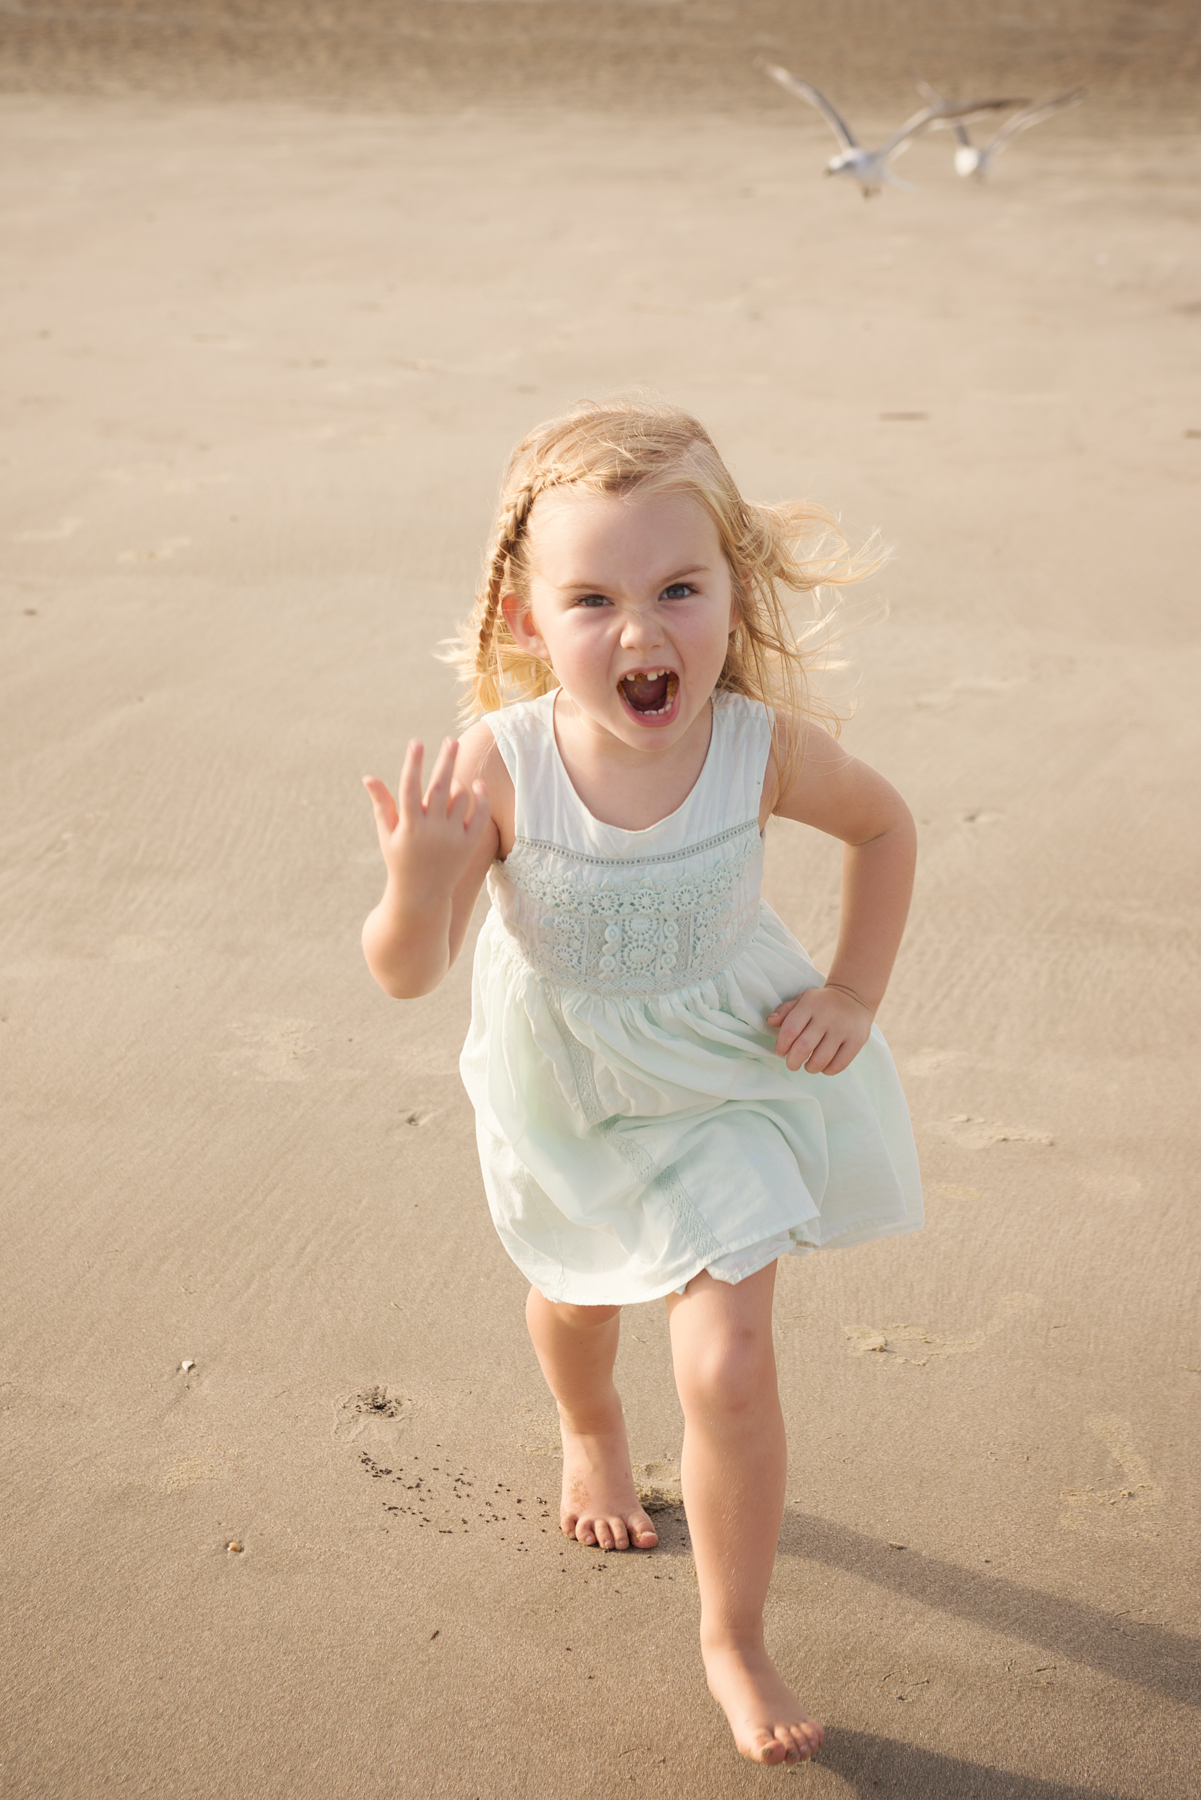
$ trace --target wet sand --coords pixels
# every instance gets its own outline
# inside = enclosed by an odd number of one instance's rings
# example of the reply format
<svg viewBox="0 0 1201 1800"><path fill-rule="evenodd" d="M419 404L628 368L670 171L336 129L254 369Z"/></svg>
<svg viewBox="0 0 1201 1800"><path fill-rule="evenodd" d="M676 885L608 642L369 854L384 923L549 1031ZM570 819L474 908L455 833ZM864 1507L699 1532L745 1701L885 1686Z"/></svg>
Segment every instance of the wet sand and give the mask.
<svg viewBox="0 0 1201 1800"><path fill-rule="evenodd" d="M1163 118L1165 113L1197 122L1201 56L1201 15L1188 0L908 0L737 0L455 0L178 0L6 0L0 11L0 91L119 93L154 91L177 98L309 100L328 106L442 111L449 103L504 110L561 106L679 115L697 110L761 115L789 104L763 95L756 57L799 65L807 79L842 95L911 100L913 73L953 91L1049 94L1087 82L1096 97Z"/></svg>
<svg viewBox="0 0 1201 1800"><path fill-rule="evenodd" d="M830 1731L808 1793L939 1800L1182 1800L1195 1791L1199 1543L1196 1189L1198 684L1193 515L1201 444L1197 135L1101 102L1019 141L984 190L957 181L944 140L919 144L901 171L920 187L873 202L822 178L824 128L766 92L762 112L377 107L364 100L108 91L90 62L70 93L10 91L3 101L5 574L1 591L4 1072L5 1793L17 1796L731 1796L795 1779L741 1764L702 1683L686 1525L674 1501L679 1432L661 1307L627 1315L621 1368L636 1462L663 1505L657 1554L606 1558L558 1538L553 1416L522 1327L522 1284L489 1228L456 1061L468 1009L466 961L433 998L402 1007L373 989L356 938L380 879L362 772L394 776L406 738L449 729L454 687L432 652L468 605L502 455L526 424L579 396L650 383L701 413L752 496L814 495L896 546L895 561L853 611L850 742L911 797L923 844L914 920L881 1019L907 1083L927 1182L928 1226L918 1237L784 1266L777 1341L793 1461L768 1633L776 1657ZM823 840L783 824L770 832L768 896L820 961L832 945L837 859ZM896 118L864 85L866 127Z"/></svg>

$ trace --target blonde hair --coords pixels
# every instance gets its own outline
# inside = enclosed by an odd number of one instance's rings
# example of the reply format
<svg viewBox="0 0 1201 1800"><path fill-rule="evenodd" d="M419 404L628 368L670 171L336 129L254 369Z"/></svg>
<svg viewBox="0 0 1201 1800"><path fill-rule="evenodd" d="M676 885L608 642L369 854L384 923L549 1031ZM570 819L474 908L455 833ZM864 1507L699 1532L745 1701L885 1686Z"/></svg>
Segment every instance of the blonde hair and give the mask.
<svg viewBox="0 0 1201 1800"><path fill-rule="evenodd" d="M714 522L731 573L737 619L716 688L760 699L785 720L815 720L837 735L844 715L815 693L813 678L830 647L829 615L820 598L821 586L843 586L873 572L883 559L871 549L852 554L835 518L811 501L761 506L744 501L705 428L690 414L649 396L580 404L528 433L513 452L503 478L491 540L474 609L450 655L468 689L462 709L467 720L517 699L538 696L559 685L551 665L518 647L500 608L505 593L527 598L529 523L537 498L549 489L569 486L588 493L683 492L700 502ZM811 617L798 634L781 591L813 597ZM790 765L797 733L789 733L782 759Z"/></svg>

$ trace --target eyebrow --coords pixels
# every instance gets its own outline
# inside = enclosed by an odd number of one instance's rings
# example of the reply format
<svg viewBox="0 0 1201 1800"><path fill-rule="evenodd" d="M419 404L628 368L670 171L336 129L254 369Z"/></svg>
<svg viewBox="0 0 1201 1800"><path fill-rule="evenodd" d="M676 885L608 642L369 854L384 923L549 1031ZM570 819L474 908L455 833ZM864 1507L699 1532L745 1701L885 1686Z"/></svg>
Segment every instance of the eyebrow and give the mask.
<svg viewBox="0 0 1201 1800"><path fill-rule="evenodd" d="M657 588L663 588L678 583L692 576L711 572L713 565L703 564L693 565L667 574L657 582ZM556 592L603 592L607 584L586 579L579 579L556 585Z"/></svg>

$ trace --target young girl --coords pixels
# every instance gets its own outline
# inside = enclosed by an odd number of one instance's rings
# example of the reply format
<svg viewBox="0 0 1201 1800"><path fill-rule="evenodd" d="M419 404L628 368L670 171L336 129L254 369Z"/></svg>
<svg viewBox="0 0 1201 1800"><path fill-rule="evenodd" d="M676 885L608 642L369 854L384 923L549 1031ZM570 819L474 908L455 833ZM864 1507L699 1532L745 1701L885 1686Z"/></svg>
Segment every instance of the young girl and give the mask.
<svg viewBox="0 0 1201 1800"><path fill-rule="evenodd" d="M914 824L898 794L819 724L780 592L853 579L862 571L845 553L806 564L796 545L828 517L812 507L768 508L745 503L700 423L667 405L617 402L584 406L531 432L511 459L464 661L479 722L441 748L423 793L423 746L410 742L395 805L383 782L367 779L387 874L385 894L364 925L364 953L378 983L398 998L432 991L456 958L485 878L493 904L476 944L471 1028L462 1058L492 1216L505 1247L530 1282L527 1327L560 1414L564 1454L561 1529L585 1545L651 1550L658 1538L634 1485L614 1367L622 1305L665 1297L684 1428L681 1476L701 1595L701 1650L709 1685L744 1756L764 1764L806 1761L824 1740L765 1652L762 1617L784 1506L786 1449L770 1318L777 1257L914 1230L922 1223L918 1170L904 1097L874 1020L903 930L914 864ZM760 896L764 826L773 815L808 823L845 844L840 939L825 979Z"/></svg>

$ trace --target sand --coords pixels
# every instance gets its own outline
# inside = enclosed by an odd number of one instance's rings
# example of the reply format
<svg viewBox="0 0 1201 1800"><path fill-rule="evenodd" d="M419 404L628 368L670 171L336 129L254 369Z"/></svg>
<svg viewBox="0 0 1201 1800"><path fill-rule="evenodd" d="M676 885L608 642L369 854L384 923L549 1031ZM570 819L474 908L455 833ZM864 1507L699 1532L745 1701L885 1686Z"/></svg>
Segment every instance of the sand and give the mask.
<svg viewBox="0 0 1201 1800"><path fill-rule="evenodd" d="M1183 1800L1196 1792L1199 1571L1196 927L1199 728L1194 537L1201 436L1198 135L1113 99L1022 139L984 190L956 180L945 141L919 144L903 168L919 191L871 203L821 175L822 126L765 94L763 108L378 107L362 96L181 94L80 62L74 93L9 82L0 177L5 571L2 594L4 1194L4 1794L15 1797L733 1797L800 1780L814 1798ZM401 1006L373 988L356 941L380 878L362 772L394 776L406 738L451 726L453 681L432 653L468 604L502 455L524 426L575 397L650 383L701 413L753 496L815 495L896 547L895 561L851 612L848 741L910 796L923 833L915 916L881 1017L909 1091L929 1195L922 1235L782 1268L777 1337L793 1460L768 1636L782 1667L830 1729L821 1762L794 1778L741 1764L700 1678L694 1580L675 1486L679 1431L661 1307L630 1311L620 1364L636 1463L664 1506L657 1554L606 1558L557 1536L553 1416L522 1327L522 1283L489 1228L456 1060L467 1017L468 962L431 999ZM820 961L832 944L837 859L825 841L783 824L771 832L767 894ZM889 123L864 86L866 127Z"/></svg>

